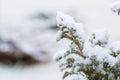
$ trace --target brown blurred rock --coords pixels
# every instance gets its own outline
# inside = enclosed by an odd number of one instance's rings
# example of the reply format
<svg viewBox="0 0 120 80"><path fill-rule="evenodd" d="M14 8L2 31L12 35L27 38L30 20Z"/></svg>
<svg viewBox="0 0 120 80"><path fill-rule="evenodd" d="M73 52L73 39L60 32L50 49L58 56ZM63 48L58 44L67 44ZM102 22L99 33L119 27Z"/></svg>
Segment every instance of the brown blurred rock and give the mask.
<svg viewBox="0 0 120 80"><path fill-rule="evenodd" d="M11 50L9 51L0 51L0 63L8 65L20 64L25 65L31 65L41 63L45 63L48 61L42 61L38 59L37 59L32 55L30 55L30 54L23 51L18 47L17 46L16 44L10 41L7 42L7 43L11 48ZM43 54L47 56L49 58L47 53L43 52Z"/></svg>

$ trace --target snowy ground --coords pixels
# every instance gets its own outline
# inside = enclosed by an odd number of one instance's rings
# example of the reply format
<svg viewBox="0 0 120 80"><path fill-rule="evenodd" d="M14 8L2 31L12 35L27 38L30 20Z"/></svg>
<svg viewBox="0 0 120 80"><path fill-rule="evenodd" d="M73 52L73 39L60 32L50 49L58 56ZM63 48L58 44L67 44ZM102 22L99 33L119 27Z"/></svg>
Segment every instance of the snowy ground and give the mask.
<svg viewBox="0 0 120 80"><path fill-rule="evenodd" d="M19 67L15 67L17 66L12 67L0 66L0 73L1 71L0 76L0 80L61 80L61 72L60 74L59 69L55 62L54 61L52 62L48 63L50 64L39 65L28 67L21 67L23 66Z"/></svg>
<svg viewBox="0 0 120 80"><path fill-rule="evenodd" d="M51 11L56 13L56 11L60 10L69 14L76 17L76 19L78 22L82 22L85 27L85 29L88 34L94 30L95 29L107 29L110 34L112 39L115 40L120 40L120 35L119 37L120 31L119 33L120 20L120 16L117 15L113 13L110 9L112 3L116 1L114 0L0 0L0 27L2 27L2 25L7 26L16 26L16 27L20 26L24 26L35 25L36 23L35 24L31 23L32 22L27 19L29 19L29 15L31 15L40 11ZM48 64L42 65L41 64L36 66L27 68L7 67L1 65L0 68L1 73L0 74L0 79L3 80L60 80L61 74L59 71L57 64L53 61ZM50 41L55 42L55 33L51 33L53 34L48 36L50 37L45 39L53 39ZM53 48L52 52L55 52L54 49L57 49L52 46ZM50 43L49 40L48 42Z"/></svg>

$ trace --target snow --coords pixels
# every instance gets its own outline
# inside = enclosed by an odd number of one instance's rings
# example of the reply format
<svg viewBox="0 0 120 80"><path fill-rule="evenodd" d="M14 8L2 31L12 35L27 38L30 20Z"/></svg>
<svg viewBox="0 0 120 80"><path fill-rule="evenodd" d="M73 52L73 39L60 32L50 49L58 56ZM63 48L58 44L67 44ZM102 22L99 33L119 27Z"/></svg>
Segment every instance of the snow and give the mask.
<svg viewBox="0 0 120 80"><path fill-rule="evenodd" d="M120 7L120 1L117 1L113 3L111 8L113 12L118 13L119 15Z"/></svg>
<svg viewBox="0 0 120 80"><path fill-rule="evenodd" d="M74 75L71 75L65 78L64 80L89 80L86 77L84 73L81 73L82 75L79 75L79 74L74 74ZM83 76L82 76L83 75Z"/></svg>
<svg viewBox="0 0 120 80"><path fill-rule="evenodd" d="M110 33L112 41L113 40L120 40L119 32L120 18L120 17L116 15L111 12L110 7L113 2L115 2L115 0L75 0L39 0L41 1L35 0L1 0L0 3L1 7L0 8L1 12L0 13L0 22L2 25L0 25L0 29L1 27L2 26L9 26L9 27L6 28L11 28L10 26L17 26L21 27L21 29L31 24L32 21L27 23L27 25L25 24L29 14L30 15L32 14L30 13L36 12L40 10L51 11L56 12L57 10L61 10L68 13L68 14L72 14L73 17L75 13L77 21L82 22L85 27L85 29L87 33L88 34L95 29L97 29L106 28ZM27 69L22 70L14 69L14 71L9 68L6 71L6 68L2 67L0 68L3 73L1 74L1 79L4 80L17 80L22 78L23 80L26 79L32 80L36 79L37 80L41 79L46 80L50 79L51 80L58 80L58 77L60 77L59 80L61 78L60 75L56 75L56 70L58 70L54 68L54 65L57 63L53 63L49 65L44 65L41 69L40 65L41 66L40 64L39 67L35 67L31 69L25 70ZM41 47L43 50L47 48L47 49L51 49L51 47L48 47L47 43L50 43L46 41L43 41L47 38L48 41L56 38L53 38L54 33L50 35L49 34L45 34L45 36L46 37L43 37L41 35L44 35L44 33L48 32L50 31L47 31L46 32L42 31L40 32L44 32L40 35L42 38L40 40L42 45L42 43L46 43L46 45L43 46L43 44ZM32 45L31 42L29 47L29 44L28 42L27 44L28 46L24 48L26 48L28 47L27 51L31 50L28 48ZM63 49L65 47L67 47L63 45L67 43L67 40L65 43L61 44ZM33 23L35 24L32 26L36 25L40 25L37 23ZM65 11L67 10L71 10L71 12ZM53 51L56 50L56 45ZM19 26L22 25L21 24L25 26L23 27ZM36 69L36 71L31 71L34 69ZM51 72L52 73L55 72L52 76ZM120 55L119 58L117 59L120 59ZM32 76L34 79L31 78ZM39 71L37 70L38 68L39 70ZM22 77L20 76L21 74L22 76ZM13 35L16 36L18 35ZM11 33L10 31L9 33ZM49 39L48 38L49 35ZM53 71L54 69L55 71ZM31 77L30 76L31 73ZM71 8L73 9L70 9ZM7 36L6 37L7 39ZM49 67L46 67L47 66ZM36 75L37 74L39 75ZM25 77L26 76L28 77ZM57 78L54 78L55 77Z"/></svg>
<svg viewBox="0 0 120 80"><path fill-rule="evenodd" d="M23 79L21 80L27 80L25 79L30 80L42 80L40 79L47 80L61 80L61 78L62 74L61 74L57 65L56 62L53 61L47 64L41 64L27 67L21 66L10 66L0 65L0 70L2 73L0 75L1 75L0 79L3 80L19 80Z"/></svg>
<svg viewBox="0 0 120 80"><path fill-rule="evenodd" d="M58 33L58 38L57 39L59 41L62 35L61 35L62 34L62 30L65 27L65 29L63 30L63 32L68 32L68 34L67 34L69 36L69 35L71 32L69 32L70 29L72 31L73 30L74 32L72 33L74 36L78 36L77 38L78 38L78 40L82 41L83 42L84 41L84 37L85 35L84 35L84 30L83 31L82 24L81 23L76 23L73 17L70 16L65 14L61 12L58 12L56 17L56 20L57 20L57 24L59 27L60 29L59 33ZM74 30L75 30L75 31Z"/></svg>
<svg viewBox="0 0 120 80"><path fill-rule="evenodd" d="M62 50L60 51L55 53L54 57L52 57L56 60L58 60L58 59L63 57L66 51L67 50Z"/></svg>
<svg viewBox="0 0 120 80"><path fill-rule="evenodd" d="M113 41L115 42L111 42L110 47L111 50L116 53L120 53L120 41Z"/></svg>
<svg viewBox="0 0 120 80"><path fill-rule="evenodd" d="M116 57L119 62L120 62L120 54Z"/></svg>
<svg viewBox="0 0 120 80"><path fill-rule="evenodd" d="M43 60L47 59L47 55L46 58L44 55L44 58L41 57L42 53L42 51L45 51L51 53L51 49L49 48L52 46L56 46L52 44L56 41L54 40L49 39L49 41L45 39L47 38L51 38L52 35L56 33L54 32L53 31L48 29L48 30L45 31L40 29L40 26L35 26L37 27L31 26L27 27L23 26L19 27L11 27L11 28L8 26L2 26L0 30L0 35L1 41L0 50L4 51L8 51L10 52L15 50L14 47L11 47L13 46L8 43L11 42L17 46L18 49L19 47L19 50L23 51L29 54L30 55L34 56L33 57L37 55L38 56L40 56L36 59ZM52 37L55 38L55 36Z"/></svg>
<svg viewBox="0 0 120 80"><path fill-rule="evenodd" d="M94 69L99 72L101 70L103 73L104 75L104 71L105 69L103 68L107 68L103 65L107 62L110 67L115 67L115 66L120 63L119 62L118 57L117 57L113 55L110 55L115 52L116 52L116 48L118 50L120 50L120 43L116 43L117 45L115 46L115 42L113 45L111 49L114 51L112 53L108 45L109 43L109 37L107 32L105 31L96 31L96 32L94 31L90 36L85 38L86 40L83 41L83 46L81 46L81 42L77 44L75 44L76 38L74 40L74 36L72 41L70 38L71 38L72 35L73 37L75 32L76 34L77 30L81 30L79 28L75 28L77 23L73 20L73 18L67 15L62 13L58 13L57 16L57 23L59 28L60 26L60 32L61 30L60 36L63 35L65 36L60 38L62 39L63 38L68 38L68 40L70 39L71 41L70 49L68 50L71 52L66 51L66 54L63 54L65 55L61 57L62 62L61 60L60 63L59 61L60 65L59 67L63 70L61 71L64 71L72 73L67 75L69 76L65 76L65 79L63 80L87 80L87 77L82 77L81 78L82 74L78 75L76 75L77 72L73 72L72 69L76 68L77 67L78 69L78 65L81 66L78 64L82 64L83 66L83 69L87 69L85 68L84 67L85 66L89 68L88 64L91 64L93 69ZM77 54L79 52L81 55L81 51L80 47L78 52L78 49L75 48L78 47L78 46L83 47L83 51L82 56ZM78 40L80 39L81 35L77 34ZM97 66L93 63L98 62ZM66 66L69 66L70 64L70 68ZM70 58L70 62L68 61ZM81 33L81 31L78 32ZM67 33L66 34L66 35L63 34ZM120 53L118 52L117 52L118 54ZM66 55L67 53L69 55ZM85 58L83 57L84 55L85 57ZM79 68L82 69L82 67ZM65 72L64 75L66 75ZM69 37L67 37L68 35ZM115 47L115 49L113 48ZM79 72L78 70L78 74ZM105 73L107 73L106 71ZM69 71L66 71L67 70Z"/></svg>
<svg viewBox="0 0 120 80"><path fill-rule="evenodd" d="M117 63L117 59L109 54L112 52L107 48L102 47L98 45L94 46L94 47L87 45L87 42L84 46L84 50L83 51L85 55L86 56L93 57L91 56L96 56L97 61L104 62L104 61L107 62L112 66L113 66ZM88 63L89 65L89 62Z"/></svg>
<svg viewBox="0 0 120 80"><path fill-rule="evenodd" d="M70 28L76 25L74 25L75 23L73 17L71 17L61 12L58 12L56 17L57 23L58 25L67 26L65 27L70 27Z"/></svg>
<svg viewBox="0 0 120 80"><path fill-rule="evenodd" d="M101 46L102 46L106 45L109 41L109 35L107 31L105 30L98 30L94 31L88 38L90 42L91 40L93 45L100 43L98 42L100 41L101 42Z"/></svg>
<svg viewBox="0 0 120 80"><path fill-rule="evenodd" d="M67 56L64 61L68 60L69 59L74 59L74 65L75 65L79 64L83 62L83 58L78 55L74 54L71 54Z"/></svg>

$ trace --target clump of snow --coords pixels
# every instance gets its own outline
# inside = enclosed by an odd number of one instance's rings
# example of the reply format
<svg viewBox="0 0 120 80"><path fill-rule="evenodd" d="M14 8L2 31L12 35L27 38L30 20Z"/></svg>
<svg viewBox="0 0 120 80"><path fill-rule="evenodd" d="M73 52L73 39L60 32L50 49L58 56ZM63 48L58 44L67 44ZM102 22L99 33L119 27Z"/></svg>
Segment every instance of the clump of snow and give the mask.
<svg viewBox="0 0 120 80"><path fill-rule="evenodd" d="M120 12L120 1L116 1L118 2L113 3L111 9L112 11L119 14Z"/></svg>
<svg viewBox="0 0 120 80"><path fill-rule="evenodd" d="M83 61L83 57L82 59L79 55L73 54L71 54L67 56L64 61L68 60L69 59L74 59L74 64L72 65L77 65L79 63L83 63L84 59Z"/></svg>
<svg viewBox="0 0 120 80"><path fill-rule="evenodd" d="M68 27L72 27L75 26L75 22L73 18L74 17L71 17L61 12L58 12L56 18L58 24L59 22L58 27L60 25Z"/></svg>
<svg viewBox="0 0 120 80"><path fill-rule="evenodd" d="M54 59L57 60L62 59L60 58L64 57L64 52L65 54L66 50L61 50L60 52L56 52L55 56L54 54Z"/></svg>
<svg viewBox="0 0 120 80"><path fill-rule="evenodd" d="M112 42L110 45L110 48L113 52L118 53L120 53L120 41L114 41L116 42Z"/></svg>
<svg viewBox="0 0 120 80"><path fill-rule="evenodd" d="M83 75L75 74L67 77L63 80L89 80L85 77L87 76L83 73L80 73Z"/></svg>
<svg viewBox="0 0 120 80"><path fill-rule="evenodd" d="M97 44L101 46L105 46L109 41L109 35L106 30L98 30L94 31L88 38L89 40L93 45L93 46Z"/></svg>
<svg viewBox="0 0 120 80"><path fill-rule="evenodd" d="M119 63L120 63L120 54L115 58L117 58Z"/></svg>
<svg viewBox="0 0 120 80"><path fill-rule="evenodd" d="M80 23L76 23L74 20L74 18L61 12L58 12L56 19L57 21L57 25L59 26L60 30L58 34L58 36L57 40L61 40L59 39L63 36L60 34L62 34L61 30L63 30L64 33L68 32L70 33L68 35L71 33L76 36L78 37L76 38L80 38L78 40L82 39L80 40L83 41L84 39L84 31L82 27L82 24ZM70 29L70 31L74 31L73 32L69 32ZM65 28L65 29L64 30L64 28Z"/></svg>

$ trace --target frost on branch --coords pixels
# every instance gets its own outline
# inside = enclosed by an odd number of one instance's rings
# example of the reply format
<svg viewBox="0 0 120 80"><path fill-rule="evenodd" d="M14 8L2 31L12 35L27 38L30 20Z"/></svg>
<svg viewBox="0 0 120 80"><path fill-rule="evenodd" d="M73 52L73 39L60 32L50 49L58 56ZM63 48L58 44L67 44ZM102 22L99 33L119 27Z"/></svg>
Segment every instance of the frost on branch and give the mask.
<svg viewBox="0 0 120 80"><path fill-rule="evenodd" d="M63 73L63 80L120 80L120 42L109 42L109 36L107 32L105 31L95 31L91 34L89 36L85 36L84 29L83 31L81 23L76 23L73 18L67 15L62 13L63 12L58 12L57 17L57 24L59 28L58 36L57 37L57 41L61 41L60 40L65 38L71 41L68 50L61 51L60 53L57 53L55 59L59 62L59 66L61 70Z"/></svg>

